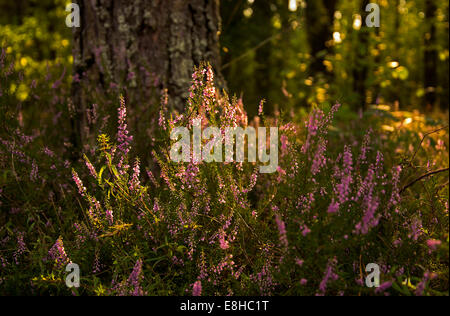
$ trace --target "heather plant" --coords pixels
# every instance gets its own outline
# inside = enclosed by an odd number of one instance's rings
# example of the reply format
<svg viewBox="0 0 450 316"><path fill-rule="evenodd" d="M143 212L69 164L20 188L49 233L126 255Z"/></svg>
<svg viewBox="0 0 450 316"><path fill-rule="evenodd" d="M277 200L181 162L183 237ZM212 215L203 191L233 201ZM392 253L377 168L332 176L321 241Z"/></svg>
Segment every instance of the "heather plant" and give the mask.
<svg viewBox="0 0 450 316"><path fill-rule="evenodd" d="M116 113L107 113L109 101L99 97L87 111L88 135L85 140L89 144L73 157L75 148L64 146L64 135L49 142L50 127L28 137L23 131L28 119L23 125L7 94L0 96L2 106L9 106L7 125L1 132L1 178L0 293L121 295L448 295L448 186L441 180L449 174L442 172L407 187L422 171L448 167L448 139L441 137L447 130L441 129L420 142L424 135L440 127L426 122L419 126L425 134L419 135L411 129L388 131L386 126L399 123L388 111L364 114L350 119L342 117L347 107L336 104L330 108L314 108L308 116L297 119L285 114L266 117L262 100L257 118L248 119L241 99L229 96L215 87L213 70L206 64L194 70L190 92L184 114L167 109L167 95L163 93L149 141L151 146L138 149L145 136L134 134L130 122L136 111L128 107L126 95L114 100ZM200 120L203 127L279 127L279 166L274 174L259 174L259 164L249 162L211 163L196 161L176 163L170 159L171 131L178 126L192 127L194 120ZM81 272L81 287L69 289L64 284L65 265L70 262L79 264ZM381 288L365 288L366 266L376 262L382 269ZM61 120L70 124L71 113L69 109L61 114ZM10 80L8 68L2 66L0 78Z"/></svg>

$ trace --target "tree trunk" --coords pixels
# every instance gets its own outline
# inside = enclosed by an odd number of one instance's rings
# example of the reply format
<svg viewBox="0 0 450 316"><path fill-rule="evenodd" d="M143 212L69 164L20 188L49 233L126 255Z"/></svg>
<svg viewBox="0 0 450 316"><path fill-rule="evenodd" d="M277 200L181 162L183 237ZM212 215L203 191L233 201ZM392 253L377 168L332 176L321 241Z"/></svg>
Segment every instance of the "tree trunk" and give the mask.
<svg viewBox="0 0 450 316"><path fill-rule="evenodd" d="M327 54L331 53L331 46L327 44L332 38L332 31L335 11L337 3L337 0L306 0L307 5L305 13L306 21L306 27L310 49L313 60L310 66L311 74L321 73L332 76L326 71L326 67L323 63Z"/></svg>
<svg viewBox="0 0 450 316"><path fill-rule="evenodd" d="M126 91L127 102L133 106L142 106L149 102L147 92L155 88L158 92L168 88L169 103L172 108L182 110L189 93L191 75L194 67L203 61L210 62L216 72L220 69L219 34L220 17L219 12L219 0L75 0L80 8L80 28L74 28L74 76L81 79L73 82L73 102L82 117L89 104L88 93L83 92L82 86L89 86L91 90L106 91L112 85ZM79 131L84 128L78 126Z"/></svg>
<svg viewBox="0 0 450 316"><path fill-rule="evenodd" d="M436 91L438 80L437 76L438 76L437 72L438 54L436 44L436 28L435 21L437 8L434 0L426 0L425 4L426 24L428 29L425 35L425 46L424 63L425 67L424 76L425 100L426 109L429 110L433 109L436 103L437 98L436 95Z"/></svg>
<svg viewBox="0 0 450 316"><path fill-rule="evenodd" d="M371 2L368 0L362 0L361 3L360 9L362 13L361 15L362 25L361 29L357 31L356 38L357 36L357 45L354 49L356 53L355 58L353 62L354 66L353 73L353 90L355 93L355 105L357 110L361 109L365 110L367 106L366 97L367 89L367 85L366 83L369 69L368 68L368 62L369 64L368 56L370 56L369 51L369 41L370 33L369 29L365 24L366 18L368 14L365 10L366 6Z"/></svg>

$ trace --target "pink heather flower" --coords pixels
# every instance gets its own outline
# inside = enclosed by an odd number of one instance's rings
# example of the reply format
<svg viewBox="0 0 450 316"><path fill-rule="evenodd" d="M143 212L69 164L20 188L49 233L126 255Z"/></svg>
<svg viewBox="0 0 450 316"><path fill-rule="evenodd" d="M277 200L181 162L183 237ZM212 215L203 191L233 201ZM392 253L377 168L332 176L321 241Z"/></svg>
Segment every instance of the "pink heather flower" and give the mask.
<svg viewBox="0 0 450 316"><path fill-rule="evenodd" d="M44 154L45 154L50 157L54 157L55 156L54 152L49 149L48 147L44 147L43 150Z"/></svg>
<svg viewBox="0 0 450 316"><path fill-rule="evenodd" d="M204 105L207 111L209 111L211 107L211 102L214 102L216 95L216 90L214 84L214 74L213 70L211 66L208 66L207 70L206 71L206 84L203 91L203 99Z"/></svg>
<svg viewBox="0 0 450 316"><path fill-rule="evenodd" d="M58 268L64 267L62 266L71 262L65 251L63 242L62 237L59 237L58 239L49 251L48 253L48 257L52 262L53 260Z"/></svg>
<svg viewBox="0 0 450 316"><path fill-rule="evenodd" d="M141 259L138 259L136 263L131 274L130 275L127 283L129 287L132 287L132 292L129 294L132 296L142 296L145 294L143 290L140 285L140 281L141 282L143 278L142 271L142 267L143 263Z"/></svg>
<svg viewBox="0 0 450 316"><path fill-rule="evenodd" d="M367 155L367 154L370 149L369 144L370 146L370 136L372 131L370 129L365 136L360 150L359 162L363 164L366 163Z"/></svg>
<svg viewBox="0 0 450 316"><path fill-rule="evenodd" d="M360 222L355 226L356 230L356 233L365 235L369 232L370 228L377 226L379 222L379 218L375 216L375 212L378 208L379 204L377 200L367 200L366 202L367 208L365 213L361 222Z"/></svg>
<svg viewBox="0 0 450 316"><path fill-rule="evenodd" d="M19 263L19 259L27 249L24 241L25 233L23 232L18 232L17 237L17 248L13 255L16 265L20 264Z"/></svg>
<svg viewBox="0 0 450 316"><path fill-rule="evenodd" d="M159 119L158 123L160 127L162 127L165 131L167 127L166 127L164 114L163 110L160 110Z"/></svg>
<svg viewBox="0 0 450 316"><path fill-rule="evenodd" d="M311 173L315 176L316 175L320 172L321 168L325 167L327 161L325 156L327 141L323 139L322 138L317 146L317 150L316 150L311 169Z"/></svg>
<svg viewBox="0 0 450 316"><path fill-rule="evenodd" d="M284 222L278 214L277 214L275 218L276 223L278 228L279 234L280 243L286 248L288 248L288 242L287 235L286 226Z"/></svg>
<svg viewBox="0 0 450 316"><path fill-rule="evenodd" d="M222 231L219 236L219 240L220 248L223 250L229 249L230 246L229 245L228 241L226 239L226 235L224 231Z"/></svg>
<svg viewBox="0 0 450 316"><path fill-rule="evenodd" d="M412 220L410 228L410 232L407 236L415 241L417 241L422 234L422 221L416 218Z"/></svg>
<svg viewBox="0 0 450 316"><path fill-rule="evenodd" d="M38 176L38 166L35 160L33 160L32 165L32 169L30 175L30 180L34 182L37 180Z"/></svg>
<svg viewBox="0 0 450 316"><path fill-rule="evenodd" d="M344 150L343 160L344 164L345 171L347 174L352 172L353 170L353 158L351 150L352 149L348 146L346 146Z"/></svg>
<svg viewBox="0 0 450 316"><path fill-rule="evenodd" d="M333 200L328 209L328 213L331 214L337 213L339 210L340 205L338 204L340 203L336 202Z"/></svg>
<svg viewBox="0 0 450 316"><path fill-rule="evenodd" d="M302 231L302 234L305 238L310 232L311 234L311 230L305 225Z"/></svg>
<svg viewBox="0 0 450 316"><path fill-rule="evenodd" d="M264 106L265 100L263 99L262 101L261 99L258 110L258 115L260 116L262 115L264 110Z"/></svg>
<svg viewBox="0 0 450 316"><path fill-rule="evenodd" d="M165 111L167 111L168 99L168 90L166 89L164 89L161 98L161 107L159 115L159 119L158 123L160 127L161 127L165 130L167 129L165 117Z"/></svg>
<svg viewBox="0 0 450 316"><path fill-rule="evenodd" d="M431 239L427 241L427 245L430 250L430 252L435 251L438 249L436 248L442 244L443 243L439 240Z"/></svg>
<svg viewBox="0 0 450 316"><path fill-rule="evenodd" d="M160 213L161 208L160 207L158 201L159 200L155 198L154 203L153 210L155 213L156 214Z"/></svg>
<svg viewBox="0 0 450 316"><path fill-rule="evenodd" d="M97 173L94 167L89 160L85 154L84 157L85 163L92 177L97 178Z"/></svg>
<svg viewBox="0 0 450 316"><path fill-rule="evenodd" d="M140 184L139 175L140 177L140 163L139 159L136 159L135 164L133 170L133 174L131 179L129 183L129 187L130 191L135 191L139 188Z"/></svg>
<svg viewBox="0 0 450 316"><path fill-rule="evenodd" d="M417 285L415 293L416 296L423 296L426 286L428 282L436 277L436 274L428 272L425 272L423 278L419 284Z"/></svg>
<svg viewBox="0 0 450 316"><path fill-rule="evenodd" d="M159 185L157 181L156 180L155 176L154 176L152 172L153 171L147 170L147 174L152 183L155 187L158 187Z"/></svg>
<svg viewBox="0 0 450 316"><path fill-rule="evenodd" d="M338 196L340 206L348 201L351 190L351 185L353 182L353 178L352 174L353 168L353 164L352 155L350 147L346 146L344 151L343 158L343 166L341 182L336 186L336 193Z"/></svg>
<svg viewBox="0 0 450 316"><path fill-rule="evenodd" d="M288 137L285 135L281 135L280 139L281 145L281 149L282 157L286 156L288 153Z"/></svg>
<svg viewBox="0 0 450 316"><path fill-rule="evenodd" d="M135 73L131 71L131 72L128 73L127 80L131 80L135 78Z"/></svg>
<svg viewBox="0 0 450 316"><path fill-rule="evenodd" d="M327 132L326 127L330 124L335 114L340 107L340 104L335 104L330 111L326 117L323 111L319 109L314 110L312 114L309 116L309 120L305 124L308 131L307 138L305 142L302 147L302 151L305 155L314 143L315 143L314 138L320 133L326 136ZM318 139L324 139L321 135Z"/></svg>
<svg viewBox="0 0 450 316"><path fill-rule="evenodd" d="M249 187L247 189L243 189L242 193L248 193L252 191L256 184L258 177L258 171L256 168L255 171L252 173Z"/></svg>
<svg viewBox="0 0 450 316"><path fill-rule="evenodd" d="M328 283L330 279L335 281L338 279L338 275L335 273L334 272L334 267L336 266L337 262L336 258L330 260L328 264L325 272L324 277L321 282L319 286L319 291L320 289L321 294L325 294L327 287L327 283Z"/></svg>
<svg viewBox="0 0 450 316"><path fill-rule="evenodd" d="M439 139L437 142L437 145L435 146L436 150L441 151L445 151L446 149L445 142L443 140Z"/></svg>
<svg viewBox="0 0 450 316"><path fill-rule="evenodd" d="M101 272L101 266L99 258L99 254L97 253L96 253L94 259L93 268L92 273L95 274Z"/></svg>
<svg viewBox="0 0 450 316"><path fill-rule="evenodd" d="M306 154L309 149L313 143L313 139L317 134L319 130L320 126L320 122L323 118L324 114L321 110L315 110L310 116L308 121L305 124L308 131L307 139L306 140L302 147L302 152Z"/></svg>
<svg viewBox="0 0 450 316"><path fill-rule="evenodd" d="M202 292L202 286L201 281L197 281L193 284L193 288L192 295L196 297L201 296Z"/></svg>
<svg viewBox="0 0 450 316"><path fill-rule="evenodd" d="M61 78L59 78L53 83L52 88L52 89L56 89L57 88L62 84L62 79L63 81L66 71L66 67L64 67L63 71L60 77Z"/></svg>
<svg viewBox="0 0 450 316"><path fill-rule="evenodd" d="M390 281L388 281L380 285L380 287L375 290L376 293L380 293L383 292L392 287L392 282Z"/></svg>
<svg viewBox="0 0 450 316"><path fill-rule="evenodd" d="M379 174L383 169L384 156L383 155L379 150L377 153L377 155L375 165L375 170L377 175L379 176Z"/></svg>
<svg viewBox="0 0 450 316"><path fill-rule="evenodd" d="M118 111L118 132L117 136L118 146L118 150L122 153L122 157L127 155L129 153L130 149L130 145L133 138L133 137L128 135L129 133L127 124L126 119L127 121L127 114L126 109L125 100L123 96L121 96L120 99L120 105Z"/></svg>
<svg viewBox="0 0 450 316"><path fill-rule="evenodd" d="M109 225L113 225L114 221L114 219L113 212L110 210L106 210L106 218L108 221Z"/></svg>
<svg viewBox="0 0 450 316"><path fill-rule="evenodd" d="M402 171L402 167L400 166L395 166L391 172L392 174L392 191L390 200L388 205L391 206L395 206L399 204L401 200L400 193L400 186L399 188L400 180L400 176Z"/></svg>
<svg viewBox="0 0 450 316"><path fill-rule="evenodd" d="M308 282L308 280L304 278L300 280L300 284L303 286L305 286Z"/></svg>
<svg viewBox="0 0 450 316"><path fill-rule="evenodd" d="M75 170L72 170L72 177L74 181L77 186L79 194L84 197L87 191L78 175Z"/></svg>
<svg viewBox="0 0 450 316"><path fill-rule="evenodd" d="M1 256L0 255L1 266L4 268L6 268L8 264L8 263L7 259L6 259Z"/></svg>
<svg viewBox="0 0 450 316"><path fill-rule="evenodd" d="M138 259L128 279L125 281L115 285L115 281L113 279L113 290L118 291L118 296L127 296L125 295L134 296L143 296L146 294L141 287L140 283L143 279L143 274L142 269L143 263L141 259Z"/></svg>
<svg viewBox="0 0 450 316"><path fill-rule="evenodd" d="M298 266L302 267L304 263L304 260L303 260L296 258L295 261Z"/></svg>

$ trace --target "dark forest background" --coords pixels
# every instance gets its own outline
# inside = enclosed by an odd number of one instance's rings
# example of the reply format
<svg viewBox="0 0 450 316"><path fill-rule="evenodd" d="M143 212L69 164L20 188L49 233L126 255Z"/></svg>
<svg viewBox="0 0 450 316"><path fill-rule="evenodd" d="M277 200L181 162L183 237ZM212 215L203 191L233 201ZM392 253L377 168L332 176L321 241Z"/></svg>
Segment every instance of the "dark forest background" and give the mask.
<svg viewBox="0 0 450 316"><path fill-rule="evenodd" d="M354 109L376 104L402 108L415 108L428 111L447 108L449 93L448 1L426 0L377 0L381 10L381 28L369 28L365 26L365 7L368 1L360 0L310 0L221 0L220 5L220 31L221 71L231 93L241 97L250 116L255 116L260 99L267 99L267 111L281 110L285 111L338 100ZM65 67L66 73L70 73L73 60L71 53L72 32L64 23L66 1L58 0L29 1L19 0L15 1L0 1L0 39L2 46L6 45L8 52L14 52L17 67L24 70L26 77L45 73L47 65ZM26 83L14 88L18 99L22 101L29 97Z"/></svg>

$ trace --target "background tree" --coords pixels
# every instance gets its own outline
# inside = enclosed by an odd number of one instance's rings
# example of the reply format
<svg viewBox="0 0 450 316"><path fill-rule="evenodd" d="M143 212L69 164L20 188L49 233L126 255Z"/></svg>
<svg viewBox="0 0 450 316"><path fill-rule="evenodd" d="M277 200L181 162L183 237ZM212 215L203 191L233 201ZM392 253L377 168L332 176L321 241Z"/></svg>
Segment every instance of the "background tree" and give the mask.
<svg viewBox="0 0 450 316"><path fill-rule="evenodd" d="M355 58L353 63L354 67L353 72L353 88L355 93L356 99L355 104L357 109L366 109L366 83L368 75L368 63L370 58L369 49L369 44L370 32L369 28L365 25L368 12L365 11L367 5L371 2L368 0L361 0L360 11L362 13L360 18L361 28L356 31L356 35L357 39L356 41L357 45L355 45L354 49L356 53Z"/></svg>
<svg viewBox="0 0 450 316"><path fill-rule="evenodd" d="M447 109L449 94L448 83L449 55L448 26L448 1L432 1L427 4L435 18L426 13L427 0L408 1L398 0L378 2L381 12L381 27L372 29L369 41L365 44L364 29L357 31L353 25L355 15L364 15L360 0L338 1L333 11L333 1L310 1L309 10L307 0L221 0L220 7L223 23L213 22L221 32L220 40L223 65L222 70L229 92L243 98L246 111L251 116L256 115L259 101L265 97L267 114L277 107L282 112L324 104L331 100L338 100L355 108L359 105L363 93L369 105L375 103L390 105L398 104L404 108L411 107L426 108L426 96ZM212 1L139 1L129 9L134 1L81 1L89 4L85 19L92 17L94 22L81 27L99 30L98 40L84 32L83 55L73 61L71 49L73 43L80 52L80 42L73 42L72 30L65 25L65 0L42 0L14 1L0 0L0 42L7 52L14 54L17 69L24 71L25 83L12 88L20 103L34 97L30 90L29 74L47 74L47 67L54 72L50 81L60 78L65 69L64 88L71 82L72 65L76 69L75 82L84 74L94 78L88 86L93 94L117 85L113 101L119 92L124 92L128 103L139 103L141 109L146 107L158 110L159 96L164 83L172 85L173 95L187 93L180 87L189 81L188 75L180 85L177 78L167 75L158 80L159 70L165 75L179 63L163 63L169 49L182 61L196 46L188 43L188 53L177 53L176 38L170 46L159 44L171 37L167 25L181 32L191 27L199 27L203 22L190 23L186 17L177 18L176 3L189 8L188 12L200 17L212 7ZM327 49L319 54L320 61L311 57L318 54L311 43L313 31L319 31L313 26L327 16L327 40L319 40ZM368 67L365 83L365 92L361 93L360 81L354 78L356 55L361 55L359 47L366 47L363 66L358 72ZM311 6L324 4L315 17L311 12ZM149 52L157 45L163 47L156 57ZM79 90L74 98L86 99L84 90ZM130 113L130 118L143 118L139 113ZM99 39L108 42L106 49L100 46ZM158 3L166 3L168 9L158 8ZM180 21L180 27L169 20L174 18ZM92 2L97 7L98 15L93 11ZM168 21L165 27L159 25L162 20ZM91 80L81 78L80 85ZM206 45L208 51L214 46ZM102 66L104 71L96 72ZM131 17L136 12L137 19Z"/></svg>
<svg viewBox="0 0 450 316"><path fill-rule="evenodd" d="M437 7L434 0L425 0L425 11L426 25L427 29L425 35L425 39L424 67L425 65L424 74L425 102L427 110L434 108L437 100L436 90L438 85L438 75L437 71L438 59L437 43L436 38L436 27L435 23Z"/></svg>
<svg viewBox="0 0 450 316"><path fill-rule="evenodd" d="M333 33L332 31L335 11L338 0L307 0L306 2L307 6L305 12L306 22L305 26L308 34L308 39L310 47L310 54L312 55L313 61L310 66L311 72L327 74L326 68L324 64L325 56L330 53L331 47L330 42Z"/></svg>
<svg viewBox="0 0 450 316"><path fill-rule="evenodd" d="M90 86L91 90L105 91L111 87L117 86L125 90L127 102L133 105L146 106L150 102L149 93L154 87L159 92L164 89L168 91L170 106L182 111L188 94L193 67L204 61L210 62L216 71L220 70L219 37L220 14L218 0L154 0L150 1L102 0L97 1L77 0L81 15L81 28L74 28L73 53L74 59L73 70L75 78L73 85L73 97L80 116L89 106L89 101L86 93L80 93L80 86ZM78 126L78 130L82 130L83 126Z"/></svg>

